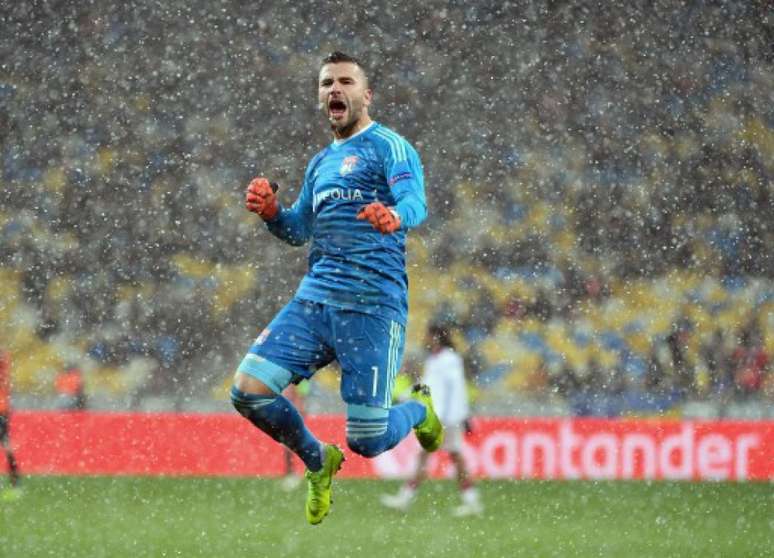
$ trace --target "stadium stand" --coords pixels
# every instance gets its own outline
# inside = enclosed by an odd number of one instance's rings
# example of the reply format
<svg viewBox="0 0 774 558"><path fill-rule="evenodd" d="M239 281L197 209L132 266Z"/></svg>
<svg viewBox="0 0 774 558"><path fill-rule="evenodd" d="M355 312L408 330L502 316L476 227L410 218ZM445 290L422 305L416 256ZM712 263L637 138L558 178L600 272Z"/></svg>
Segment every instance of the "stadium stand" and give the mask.
<svg viewBox="0 0 774 558"><path fill-rule="evenodd" d="M269 241L257 262L254 239L266 234L242 205L242 189L255 172L271 175L283 185L282 199L293 201L307 158L329 140L314 107L314 78L321 55L336 48L357 53L374 69L375 116L413 140L426 163L430 220L410 241L411 317L408 352L417 352L427 322L440 319L455 324L482 410L525 414L774 416L774 201L774 63L772 27L760 17L764 2L702 4L702 10L662 1L647 9L637 2L599 13L582 3L546 8L542 2L426 2L401 6L364 4L362 9L327 14L302 5L273 11L274 1L219 6L177 0L153 7L143 4L19 3L9 7L0 41L0 339L13 355L16 396L27 405L45 405L54 395L54 377L68 363L79 363L92 407L186 408L222 398L222 384L258 331L291 295L305 266L305 251ZM336 390L335 379L323 374L318 390Z"/></svg>

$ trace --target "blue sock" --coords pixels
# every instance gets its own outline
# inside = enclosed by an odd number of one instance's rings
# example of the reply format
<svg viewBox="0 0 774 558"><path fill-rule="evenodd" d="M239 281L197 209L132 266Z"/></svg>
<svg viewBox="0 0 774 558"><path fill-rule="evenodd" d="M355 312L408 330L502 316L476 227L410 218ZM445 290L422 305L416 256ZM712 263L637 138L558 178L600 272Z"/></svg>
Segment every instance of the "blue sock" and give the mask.
<svg viewBox="0 0 774 558"><path fill-rule="evenodd" d="M398 436L398 442L404 438L412 429L422 423L426 417L426 410L423 404L416 401L408 401L394 406L390 409L389 420L390 429L395 431L395 435Z"/></svg>
<svg viewBox="0 0 774 558"><path fill-rule="evenodd" d="M231 393L232 403L237 410L257 427L278 442L285 445L301 459L309 470L316 471L322 468L322 445L307 428L300 413L287 399L280 395L262 395L245 393L232 386Z"/></svg>

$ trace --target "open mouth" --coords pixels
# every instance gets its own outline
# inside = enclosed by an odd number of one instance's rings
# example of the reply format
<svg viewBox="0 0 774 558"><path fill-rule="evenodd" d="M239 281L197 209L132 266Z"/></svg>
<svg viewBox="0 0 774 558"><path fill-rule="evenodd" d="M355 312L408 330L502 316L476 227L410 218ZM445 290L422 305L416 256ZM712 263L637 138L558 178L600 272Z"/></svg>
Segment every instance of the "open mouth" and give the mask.
<svg viewBox="0 0 774 558"><path fill-rule="evenodd" d="M329 114L334 118L339 118L343 116L346 111L347 106L343 101L339 100L331 100L328 106L329 110Z"/></svg>

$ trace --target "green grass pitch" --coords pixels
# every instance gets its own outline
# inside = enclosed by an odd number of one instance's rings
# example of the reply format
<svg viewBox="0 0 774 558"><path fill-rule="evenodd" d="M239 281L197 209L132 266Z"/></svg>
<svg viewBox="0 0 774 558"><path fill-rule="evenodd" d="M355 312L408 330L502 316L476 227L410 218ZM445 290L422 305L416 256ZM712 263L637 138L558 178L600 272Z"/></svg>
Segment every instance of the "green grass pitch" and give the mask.
<svg viewBox="0 0 774 558"><path fill-rule="evenodd" d="M609 482L530 482L484 481L479 484L487 510L482 518L455 519L450 510L458 501L452 481L432 481L423 486L415 506L406 515L380 507L378 494L397 489L397 481L341 480L336 482L332 512L319 527L306 525L303 511L305 488L285 494L274 479L232 479L100 477L33 477L25 479L23 498L13 502L0 502L0 554L3 558L70 557L86 558L197 557L249 558L272 557L378 558L419 557L580 557L733 558L774 556L774 488L768 483L749 484Z"/></svg>

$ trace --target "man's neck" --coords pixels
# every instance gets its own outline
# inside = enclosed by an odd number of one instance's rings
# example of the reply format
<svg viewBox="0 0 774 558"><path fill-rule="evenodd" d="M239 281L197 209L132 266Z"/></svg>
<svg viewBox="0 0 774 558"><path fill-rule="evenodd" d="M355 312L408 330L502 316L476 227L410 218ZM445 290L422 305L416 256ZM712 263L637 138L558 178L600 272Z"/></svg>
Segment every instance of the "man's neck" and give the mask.
<svg viewBox="0 0 774 558"><path fill-rule="evenodd" d="M371 118L367 115L363 115L361 118L354 122L349 126L339 129L332 127L333 134L335 140L345 140L355 135L369 126L372 122Z"/></svg>

